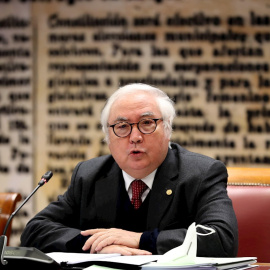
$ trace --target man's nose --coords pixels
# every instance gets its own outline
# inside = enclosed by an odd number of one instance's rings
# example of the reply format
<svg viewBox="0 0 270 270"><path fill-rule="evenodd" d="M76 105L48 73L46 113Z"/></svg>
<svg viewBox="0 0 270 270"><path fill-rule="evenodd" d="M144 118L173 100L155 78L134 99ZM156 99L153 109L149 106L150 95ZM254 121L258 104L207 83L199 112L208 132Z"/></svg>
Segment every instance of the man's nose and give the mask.
<svg viewBox="0 0 270 270"><path fill-rule="evenodd" d="M133 124L132 130L130 134L130 143L138 143L142 142L143 138L142 134L138 128L136 124L134 126Z"/></svg>

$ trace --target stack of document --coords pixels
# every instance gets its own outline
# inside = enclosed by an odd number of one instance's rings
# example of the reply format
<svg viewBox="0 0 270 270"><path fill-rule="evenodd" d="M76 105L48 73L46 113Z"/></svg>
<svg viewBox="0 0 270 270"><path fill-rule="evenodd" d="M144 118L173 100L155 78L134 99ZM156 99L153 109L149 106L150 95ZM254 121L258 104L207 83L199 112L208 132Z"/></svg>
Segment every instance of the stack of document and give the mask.
<svg viewBox="0 0 270 270"><path fill-rule="evenodd" d="M46 254L64 267L75 267L87 270L117 269L138 270L174 270L178 269L183 270L242 270L254 267L257 265L251 265L256 262L256 257L221 258L196 257L194 264L189 262L183 258L168 262L162 262L163 255L148 255L126 256L122 256L119 254L96 254L74 253L69 253L53 252Z"/></svg>
<svg viewBox="0 0 270 270"><path fill-rule="evenodd" d="M192 270L242 270L257 267L257 266L253 264L257 262L256 257L247 257L227 258L205 257L196 257L194 263L185 262L185 260L180 259L165 263L153 262L142 266L141 270L156 270L163 269L161 270L172 269L178 269L185 270L183 269Z"/></svg>

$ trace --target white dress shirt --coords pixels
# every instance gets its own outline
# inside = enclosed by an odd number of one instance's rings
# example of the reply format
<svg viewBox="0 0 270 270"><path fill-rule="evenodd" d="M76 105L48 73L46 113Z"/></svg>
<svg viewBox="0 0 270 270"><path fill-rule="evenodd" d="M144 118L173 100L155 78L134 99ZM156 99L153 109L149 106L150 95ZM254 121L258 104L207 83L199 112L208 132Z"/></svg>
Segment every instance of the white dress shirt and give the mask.
<svg viewBox="0 0 270 270"><path fill-rule="evenodd" d="M147 186L148 187L142 195L141 199L144 201L146 197L152 188L153 183L154 179L157 169L156 170L152 172L152 173L145 177L146 178L141 179ZM125 187L128 193L130 200L132 199L132 191L131 184L134 179L136 178L132 177L124 171L122 170L123 177L125 182Z"/></svg>

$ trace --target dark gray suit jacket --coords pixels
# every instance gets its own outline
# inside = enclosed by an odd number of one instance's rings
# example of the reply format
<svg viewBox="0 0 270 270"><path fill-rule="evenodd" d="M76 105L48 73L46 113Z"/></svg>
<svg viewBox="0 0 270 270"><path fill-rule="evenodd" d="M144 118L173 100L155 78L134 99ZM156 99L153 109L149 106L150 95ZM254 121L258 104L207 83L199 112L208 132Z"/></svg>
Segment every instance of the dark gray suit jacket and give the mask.
<svg viewBox="0 0 270 270"><path fill-rule="evenodd" d="M238 236L237 223L231 201L228 197L226 189L227 183L227 170L223 163L202 155L190 152L176 144L172 143L165 160L159 168L156 174L151 192L148 213L146 230L150 231L158 228L159 232L156 245L158 254L162 254L175 247L182 244L188 227L193 222L214 228L217 232L208 236L198 236L197 256L236 256L238 247ZM59 196L58 201L52 203L30 220L22 235L21 240L21 246L33 246L45 252L58 251L72 251L67 249L67 243L79 234L81 230L93 228L108 228L115 227L116 221L116 208L118 196L119 181L123 181L121 170L112 157L108 155L92 159L78 164L74 170L69 188L63 196ZM171 190L172 194L168 195L166 190Z"/></svg>

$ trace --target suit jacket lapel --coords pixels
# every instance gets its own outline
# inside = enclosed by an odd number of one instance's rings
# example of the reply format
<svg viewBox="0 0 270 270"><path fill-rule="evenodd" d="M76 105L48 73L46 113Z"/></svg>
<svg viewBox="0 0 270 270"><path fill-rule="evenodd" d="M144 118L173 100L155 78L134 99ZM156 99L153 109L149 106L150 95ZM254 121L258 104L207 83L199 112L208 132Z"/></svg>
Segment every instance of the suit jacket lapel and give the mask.
<svg viewBox="0 0 270 270"><path fill-rule="evenodd" d="M174 155L173 151L169 149L167 156L162 164L158 169L152 187L147 220L147 227L149 230L157 227L170 204L175 192L176 181L172 181L179 175L178 160ZM120 181L122 181L122 175L121 170L117 164L115 163L106 175L98 180L95 187L95 196L97 215L99 223L108 228L115 226L117 201L118 201Z"/></svg>
<svg viewBox="0 0 270 270"><path fill-rule="evenodd" d="M156 228L159 224L162 218L170 204L175 192L176 181L172 181L178 176L178 160L174 155L173 151L169 149L168 153L166 158L160 167L159 167L154 180L151 192L150 202L149 204L147 224L147 229L150 230Z"/></svg>
<svg viewBox="0 0 270 270"><path fill-rule="evenodd" d="M121 180L121 171L117 164L115 163L110 171L104 177L100 179L96 182L95 191L95 195L96 207L97 211L98 223L107 226L107 228L113 227L115 226L116 212L117 202L119 194L119 184Z"/></svg>

